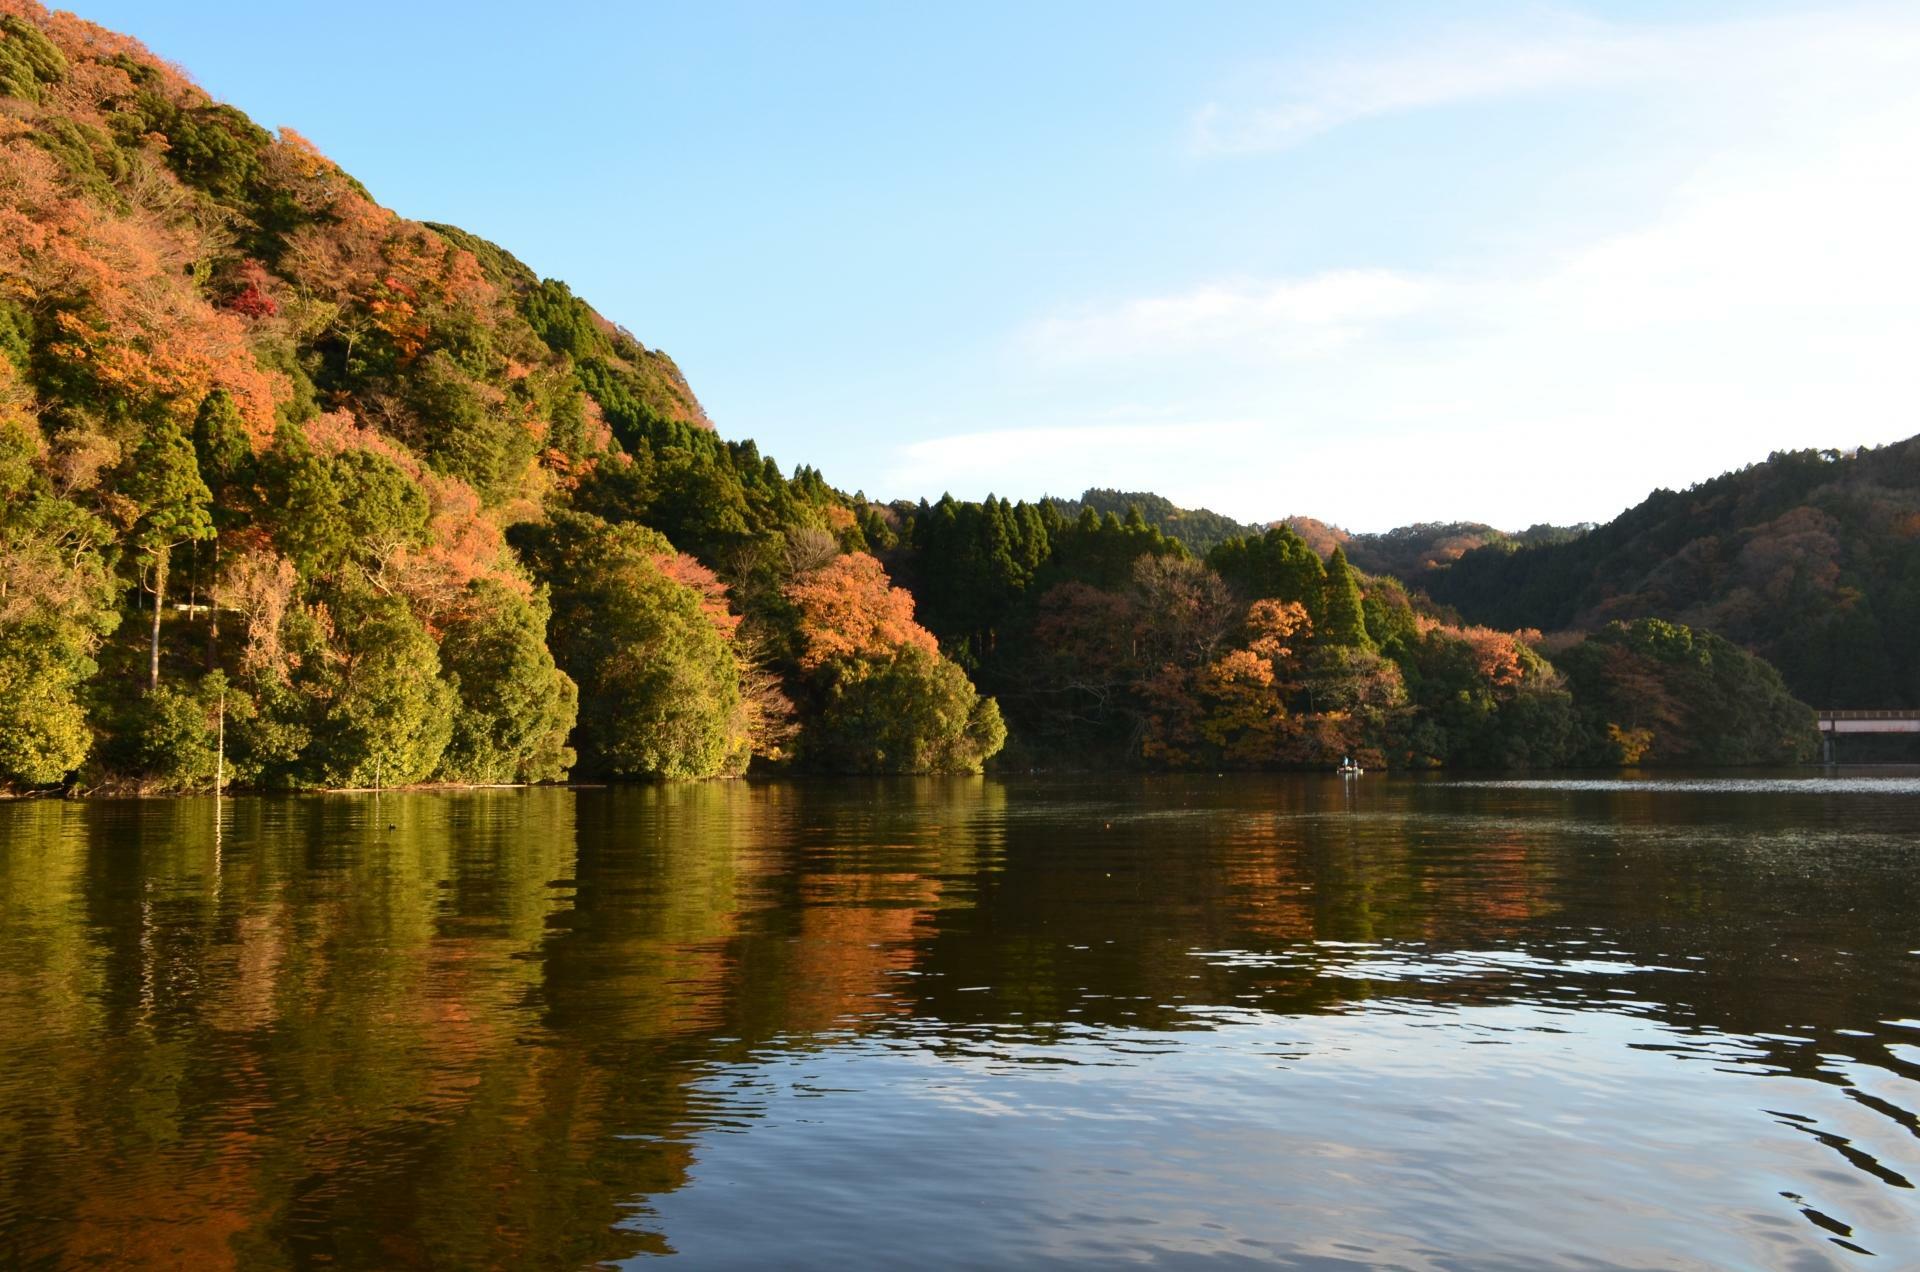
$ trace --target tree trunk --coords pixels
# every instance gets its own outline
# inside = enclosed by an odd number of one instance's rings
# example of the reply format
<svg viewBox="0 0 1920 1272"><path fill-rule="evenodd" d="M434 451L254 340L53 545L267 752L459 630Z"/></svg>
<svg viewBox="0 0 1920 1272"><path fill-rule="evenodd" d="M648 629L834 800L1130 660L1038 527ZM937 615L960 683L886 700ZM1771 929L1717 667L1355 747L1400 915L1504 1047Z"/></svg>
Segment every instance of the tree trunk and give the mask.
<svg viewBox="0 0 1920 1272"><path fill-rule="evenodd" d="M170 552L170 547L164 546L154 549L154 604L150 656L150 692L158 689L160 675L160 645L161 623Z"/></svg>
<svg viewBox="0 0 1920 1272"><path fill-rule="evenodd" d="M219 624L218 615L217 590L219 574L219 540L217 534L213 541L211 579L208 592L209 620L208 639L206 655L206 670L210 672L218 668Z"/></svg>

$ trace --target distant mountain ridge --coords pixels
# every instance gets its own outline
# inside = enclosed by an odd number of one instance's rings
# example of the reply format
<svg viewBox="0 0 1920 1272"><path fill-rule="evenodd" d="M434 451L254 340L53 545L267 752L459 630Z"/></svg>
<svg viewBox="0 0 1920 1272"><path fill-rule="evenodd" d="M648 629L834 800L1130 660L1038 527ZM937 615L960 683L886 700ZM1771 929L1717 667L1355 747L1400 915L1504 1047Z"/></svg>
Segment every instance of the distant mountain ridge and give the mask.
<svg viewBox="0 0 1920 1272"><path fill-rule="evenodd" d="M1181 508L1165 497L1151 492L1129 492L1106 488L1089 488L1077 499L1049 497L1046 501L1059 507L1064 517L1070 521L1086 507L1103 516L1108 513L1124 518L1131 508L1137 508L1148 525L1181 542L1195 554L1204 556L1215 545L1231 537L1258 534L1262 526L1242 522L1204 508L1190 509Z"/></svg>
<svg viewBox="0 0 1920 1272"><path fill-rule="evenodd" d="M1444 568L1470 552L1489 545L1530 546L1569 541L1595 528L1590 522L1565 527L1541 524L1519 532L1506 532L1481 522L1420 522L1377 533L1353 533L1309 516L1291 516L1273 524L1288 524L1324 558L1339 546L1356 567L1370 574L1387 574L1411 583L1429 571Z"/></svg>
<svg viewBox="0 0 1920 1272"><path fill-rule="evenodd" d="M1526 545L1493 542L1467 552L1450 566L1414 573L1405 580L1479 623L1589 631L1613 620L1658 617L1710 629L1773 661L1798 697L1824 707L1920 707L1920 436L1878 448L1788 451L1681 491L1660 490L1612 521L1572 540Z"/></svg>

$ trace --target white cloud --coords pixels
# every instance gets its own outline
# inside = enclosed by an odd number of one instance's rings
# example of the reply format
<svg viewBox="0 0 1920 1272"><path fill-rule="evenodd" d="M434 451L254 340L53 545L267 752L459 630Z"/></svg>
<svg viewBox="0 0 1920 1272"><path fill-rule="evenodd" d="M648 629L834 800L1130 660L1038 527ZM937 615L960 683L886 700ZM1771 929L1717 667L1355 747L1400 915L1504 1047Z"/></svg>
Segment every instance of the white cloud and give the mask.
<svg viewBox="0 0 1920 1272"><path fill-rule="evenodd" d="M1387 56L1323 60L1268 67L1250 89L1198 107L1190 120L1192 147L1201 154L1229 155L1284 150L1340 127L1393 114L1548 92L1609 90L1655 86L1708 91L1731 80L1770 85L1786 93L1818 92L1848 85L1807 78L1824 67L1911 63L1920 47L1920 30L1907 7L1871 7L1839 12L1673 25L1624 25L1571 16L1550 17L1498 32L1459 30L1432 34L1419 45Z"/></svg>
<svg viewBox="0 0 1920 1272"><path fill-rule="evenodd" d="M1456 35L1417 57L1339 65L1297 82L1271 115L1212 116L1213 140L1230 149L1279 149L1344 122L1443 104L1586 85L1630 86L1639 117L1693 131L1690 168L1597 173L1595 182L1629 182L1636 221L1571 229L1526 224L1524 238L1452 243L1422 266L1369 267L1370 243L1341 244L1350 267L1259 278L1230 273L1103 304L1066 304L1019 327L1009 345L1017 385L995 415L1035 425L910 443L893 457L892 489L951 489L956 495L1070 493L1088 484L1147 489L1253 521L1302 512L1370 530L1425 519L1483 519L1507 526L1608 518L1659 486L1682 487L1781 448L1885 443L1920 432L1920 177L1912 158L1920 129L1920 12L1907 8L1659 29L1572 21L1522 37Z"/></svg>
<svg viewBox="0 0 1920 1272"><path fill-rule="evenodd" d="M1508 525L1607 518L1659 485L1684 486L1782 447L1886 443L1920 430L1920 171L1902 161L1920 131L1920 81L1904 101L1855 114L1807 148L1732 147L1669 193L1664 215L1546 256L1417 274L1364 270L1215 284L1052 316L1023 330L1014 347L1054 405L1047 427L935 439L906 448L896 473L900 487L1028 494L1076 483L1148 488L1251 520L1300 511L1372 529L1418 519L1478 518ZM1155 422L1074 426L1058 403L1078 400L1094 411L1152 413Z"/></svg>
<svg viewBox="0 0 1920 1272"><path fill-rule="evenodd" d="M1070 360L1128 357L1241 341L1257 344L1263 352L1282 357L1308 357L1326 353L1360 334L1374 323L1411 314L1429 300L1430 284L1388 269L1329 271L1295 280L1206 284L1179 294L1139 298L1108 307L1090 307L1040 320L1023 334L1023 342L1041 357Z"/></svg>

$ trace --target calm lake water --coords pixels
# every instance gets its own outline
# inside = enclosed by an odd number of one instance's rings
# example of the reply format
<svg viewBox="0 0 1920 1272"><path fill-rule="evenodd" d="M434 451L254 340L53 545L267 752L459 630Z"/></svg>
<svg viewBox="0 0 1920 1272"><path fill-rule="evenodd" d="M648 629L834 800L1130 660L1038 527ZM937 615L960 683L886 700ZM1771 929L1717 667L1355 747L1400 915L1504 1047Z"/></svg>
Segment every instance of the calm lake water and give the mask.
<svg viewBox="0 0 1920 1272"><path fill-rule="evenodd" d="M952 779L0 806L0 1267L575 1267L676 1255L697 1266L1072 1266L1910 1268L1920 1255L1920 779L1459 782L1397 778Z"/></svg>

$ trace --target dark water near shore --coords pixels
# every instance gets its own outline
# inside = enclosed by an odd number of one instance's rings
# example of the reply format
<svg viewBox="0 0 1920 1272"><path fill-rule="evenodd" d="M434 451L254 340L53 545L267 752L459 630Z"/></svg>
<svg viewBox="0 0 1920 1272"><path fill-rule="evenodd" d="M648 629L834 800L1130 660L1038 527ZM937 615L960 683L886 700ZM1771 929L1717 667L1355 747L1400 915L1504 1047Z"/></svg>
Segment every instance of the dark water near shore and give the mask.
<svg viewBox="0 0 1920 1272"><path fill-rule="evenodd" d="M0 1267L573 1267L677 1253L698 1266L1270 1265L1313 1268L1920 1267L1920 779L1459 783L1393 778L970 779L330 797L0 806Z"/></svg>

